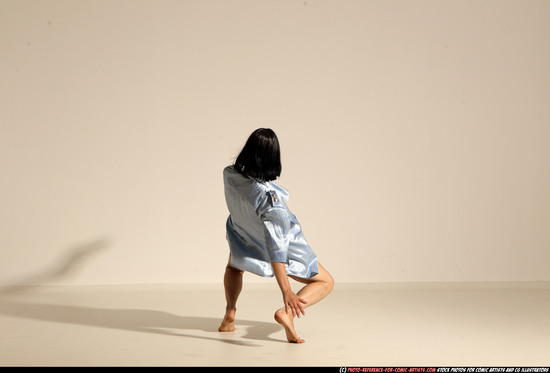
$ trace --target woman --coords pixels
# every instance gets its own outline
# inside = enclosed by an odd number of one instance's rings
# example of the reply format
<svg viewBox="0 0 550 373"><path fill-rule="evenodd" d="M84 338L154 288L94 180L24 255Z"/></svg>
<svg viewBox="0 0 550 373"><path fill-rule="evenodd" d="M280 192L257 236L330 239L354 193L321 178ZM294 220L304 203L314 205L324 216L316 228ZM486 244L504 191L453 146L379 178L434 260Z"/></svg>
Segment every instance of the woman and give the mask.
<svg viewBox="0 0 550 373"><path fill-rule="evenodd" d="M237 299L242 289L242 280L244 271L267 277L275 276L282 293L284 306L275 312L274 318L285 330L288 341L292 343L301 343L306 342L297 335L293 321L296 316L305 315L305 309L327 296L332 291L334 284L332 277L318 262L316 256L304 238L298 221L285 204L288 199L288 191L272 182L281 174L280 148L277 136L271 129L259 128L251 134L242 150L236 159L235 164L224 169L225 197L230 214L226 226L230 255L224 277L225 296L227 302L225 315L219 328L219 332L230 332L235 330L234 325ZM292 292L289 281L289 277L306 285L297 293Z"/></svg>

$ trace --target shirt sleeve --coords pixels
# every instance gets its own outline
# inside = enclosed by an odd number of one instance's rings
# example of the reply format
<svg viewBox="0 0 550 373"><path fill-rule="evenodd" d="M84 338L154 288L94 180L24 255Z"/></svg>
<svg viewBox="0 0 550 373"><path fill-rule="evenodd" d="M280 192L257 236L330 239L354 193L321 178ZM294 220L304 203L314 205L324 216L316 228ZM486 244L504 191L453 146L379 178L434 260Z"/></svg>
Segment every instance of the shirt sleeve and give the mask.
<svg viewBox="0 0 550 373"><path fill-rule="evenodd" d="M286 262L288 254L290 222L290 218L287 211L284 207L275 204L267 209L261 216L264 227L265 239L266 245L271 262Z"/></svg>

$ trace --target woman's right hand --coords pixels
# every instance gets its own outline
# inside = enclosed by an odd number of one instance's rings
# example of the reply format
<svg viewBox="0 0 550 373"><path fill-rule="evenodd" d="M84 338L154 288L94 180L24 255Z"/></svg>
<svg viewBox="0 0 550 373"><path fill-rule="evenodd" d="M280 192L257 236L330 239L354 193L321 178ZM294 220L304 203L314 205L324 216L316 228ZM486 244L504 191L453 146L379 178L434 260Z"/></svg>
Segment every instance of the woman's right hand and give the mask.
<svg viewBox="0 0 550 373"><path fill-rule="evenodd" d="M272 262L272 267L274 271L277 281L281 290L283 297L284 304L287 315L291 314L295 317L296 316L300 317L300 314L305 315L304 304L308 303L292 291L288 278L285 267L285 263L279 262Z"/></svg>
<svg viewBox="0 0 550 373"><path fill-rule="evenodd" d="M286 290L288 291L283 292L283 299L286 313L288 314L292 313L293 317L298 316L299 318L301 314L305 316L305 310L303 304L306 304L307 302L296 294L290 290Z"/></svg>

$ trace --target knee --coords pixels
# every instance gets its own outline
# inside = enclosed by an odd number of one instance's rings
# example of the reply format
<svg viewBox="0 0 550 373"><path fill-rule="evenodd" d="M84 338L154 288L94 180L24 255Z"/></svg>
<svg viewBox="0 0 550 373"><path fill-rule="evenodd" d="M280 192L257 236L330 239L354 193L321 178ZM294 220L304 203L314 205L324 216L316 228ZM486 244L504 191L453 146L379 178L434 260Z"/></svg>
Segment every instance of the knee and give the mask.
<svg viewBox="0 0 550 373"><path fill-rule="evenodd" d="M243 271L231 266L232 265L227 265L226 267L226 271L230 271L241 275L245 272Z"/></svg>
<svg viewBox="0 0 550 373"><path fill-rule="evenodd" d="M335 283L333 278L327 271L326 276L327 274L325 281L327 289L329 293L334 289L334 285Z"/></svg>

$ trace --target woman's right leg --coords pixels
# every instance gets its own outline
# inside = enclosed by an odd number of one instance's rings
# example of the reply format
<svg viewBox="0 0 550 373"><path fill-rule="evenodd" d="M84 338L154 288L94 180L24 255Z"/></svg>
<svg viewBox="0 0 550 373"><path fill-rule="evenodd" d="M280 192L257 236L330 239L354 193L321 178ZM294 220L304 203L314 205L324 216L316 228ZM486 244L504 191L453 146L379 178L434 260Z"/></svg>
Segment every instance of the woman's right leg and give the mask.
<svg viewBox="0 0 550 373"><path fill-rule="evenodd" d="M224 283L226 302L226 312L218 330L221 332L233 332L235 329L234 324L236 309L236 304L242 288L243 271L236 269L230 265L231 258L230 257L225 270L224 279Z"/></svg>
<svg viewBox="0 0 550 373"><path fill-rule="evenodd" d="M318 265L319 273L315 276L309 279L304 279L293 276L289 276L299 282L306 285L296 294L307 302L303 306L305 308L313 305L327 296L334 289L334 280L328 271L319 263ZM303 339L299 338L296 332L293 321L294 317L292 314L285 311L285 306L276 311L275 316L275 320L284 327L287 336L287 340L292 343L301 343L305 342Z"/></svg>
<svg viewBox="0 0 550 373"><path fill-rule="evenodd" d="M319 263L318 264L319 273L310 279L306 279L290 276L295 280L306 285L296 294L308 302L304 306L304 308L310 307L324 298L330 293L331 293L334 287L334 280L328 271Z"/></svg>

